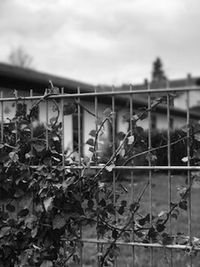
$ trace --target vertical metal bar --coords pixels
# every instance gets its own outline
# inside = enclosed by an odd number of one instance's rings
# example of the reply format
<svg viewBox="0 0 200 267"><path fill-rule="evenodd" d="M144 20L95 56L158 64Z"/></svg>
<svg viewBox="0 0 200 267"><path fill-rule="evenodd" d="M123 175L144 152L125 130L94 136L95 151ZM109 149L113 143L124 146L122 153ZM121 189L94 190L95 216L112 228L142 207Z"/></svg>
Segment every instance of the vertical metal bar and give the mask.
<svg viewBox="0 0 200 267"><path fill-rule="evenodd" d="M112 151L114 155L116 147L115 142L115 138L116 140L115 135L116 130L115 127L115 98L116 97L112 96ZM115 208L116 202L116 183L115 170L113 170L113 202ZM112 91L114 91L114 87L112 87Z"/></svg>
<svg viewBox="0 0 200 267"><path fill-rule="evenodd" d="M116 122L115 105L115 97L113 94L112 99L112 149L113 155L114 155L116 148ZM114 169L113 172L113 204L115 208L115 222L116 220L116 173ZM117 257L115 257L114 266L115 267L117 267ZM112 89L113 93L115 91L113 85Z"/></svg>
<svg viewBox="0 0 200 267"><path fill-rule="evenodd" d="M167 127L168 125L167 132L167 158L168 166L171 166L171 140L170 117L170 95L168 92L167 97ZM168 173L168 211L170 211L171 207L171 197L172 199L171 190L171 171L169 168ZM169 231L170 237L172 234L171 217L171 213L169 219ZM170 266L173 266L173 259L172 250L170 250L170 262L169 260ZM167 80L167 89L169 89L169 83Z"/></svg>
<svg viewBox="0 0 200 267"><path fill-rule="evenodd" d="M46 116L46 134L45 132L46 140L46 149L50 148L49 147L49 144L48 131L49 115L49 111L48 108L49 110L48 100L47 98L45 102Z"/></svg>
<svg viewBox="0 0 200 267"><path fill-rule="evenodd" d="M4 103L5 102L1 101L1 143L3 143L4 137L3 139L4 131L4 112L3 111L4 107ZM1 91L1 95L0 96L2 100L3 98L3 91Z"/></svg>
<svg viewBox="0 0 200 267"><path fill-rule="evenodd" d="M152 145L151 142L151 133L152 129L151 120L151 95L150 88L150 84L148 81L147 86L148 91L149 89L148 98L148 127L149 125L148 134L148 150L150 150ZM152 172L153 171L149 170L149 203L150 221L151 226L152 224ZM153 265L153 248L150 248L150 266L152 267ZM151 166L151 155L152 154L148 153L148 165Z"/></svg>
<svg viewBox="0 0 200 267"><path fill-rule="evenodd" d="M60 112L61 116L62 127L61 132L61 137L62 153L62 163L63 175L63 179L64 181L64 177L65 169L64 171L65 165L65 157L64 152L65 154L65 149L64 144L65 146L64 137L64 100L62 96L61 101L61 108ZM61 88L61 93L63 96L64 92L64 88Z"/></svg>
<svg viewBox="0 0 200 267"><path fill-rule="evenodd" d="M187 90L186 94L186 98L187 116L187 150L187 155L188 159L187 166L190 166L190 126L189 128L190 120L190 112L189 108L190 108L189 94L189 90ZM190 245L192 242L192 236L191 229L192 231L191 222L191 189L189 190L188 201L188 233ZM191 186L191 174L189 169L187 173L188 185ZM190 255L190 266L192 267L192 255Z"/></svg>
<svg viewBox="0 0 200 267"><path fill-rule="evenodd" d="M31 141L33 138L33 120L31 116L30 120L30 124L31 136ZM30 97L34 96L33 95L33 91L34 90L30 89ZM33 148L32 145L32 141L31 143L31 153ZM31 99L31 107L32 109L32 104L33 102Z"/></svg>
<svg viewBox="0 0 200 267"><path fill-rule="evenodd" d="M15 135L16 141L15 139L16 143L18 139L18 124L16 119L15 123L16 137ZM15 90L15 97L17 98L15 102L16 106L16 111L17 113L18 103L18 92L19 91Z"/></svg>
<svg viewBox="0 0 200 267"><path fill-rule="evenodd" d="M130 134L132 137L133 133L133 118L132 120L133 116L133 96L131 93L129 97L130 101L130 111L129 109L130 115L129 113L130 119L129 123L130 125ZM130 174L131 176L131 203L135 202L134 201L134 181L133 172L132 169ZM135 249L133 245L132 247L132 258L133 266L135 266ZM134 222L132 225L132 232L133 230L132 237L132 238L133 243L135 238L134 233ZM131 84L130 86L130 92L134 91L133 90L133 86Z"/></svg>
<svg viewBox="0 0 200 267"><path fill-rule="evenodd" d="M33 138L33 119L31 115L30 120L30 128L31 134L30 132L31 136L31 155L30 162L32 162L33 148L32 142ZM35 193L31 192L32 198L33 199L32 204L32 212L35 213L34 204L34 194ZM30 95L31 98L33 96L33 91L31 88L29 93ZM30 109L31 109L33 104L33 100L31 99L30 104L31 102L31 106Z"/></svg>
<svg viewBox="0 0 200 267"><path fill-rule="evenodd" d="M96 95L95 96L94 100L95 116L95 130L97 134L98 128L98 120L97 122L98 114L98 99ZM97 255L98 267L102 266L101 265L101 256L99 256L101 251L102 251L102 246L104 245L100 245L98 242L97 245L97 253L98 257ZM96 159L98 152L97 154L98 148L98 135L97 137L97 141L94 148L95 154L94 153L95 159ZM97 206L99 202L99 193L97 196ZM97 217L97 227L99 223L99 214ZM100 236L98 232L97 235L97 240L99 240ZM97 93L97 89L95 86L95 94ZM97 166L98 164L96 160L95 161L95 165Z"/></svg>
<svg viewBox="0 0 200 267"><path fill-rule="evenodd" d="M79 162L79 166L81 166L81 144L82 146L81 141L81 114L80 101L80 97L78 97L78 102L77 100L78 105L77 105L78 121L78 146ZM82 225L80 225L80 266L82 267L83 265L83 256L82 239ZM80 87L77 88L77 93L80 94ZM81 170L79 170L79 178L81 178ZM80 189L81 191L81 188Z"/></svg>
<svg viewBox="0 0 200 267"><path fill-rule="evenodd" d="M98 129L98 119L97 121L98 115L98 99L96 95L95 96L94 101L95 101L94 105L95 103L95 130L97 133ZM98 149L98 140L97 141L95 149L94 147L95 152L96 155L96 152ZM97 89L95 86L95 95L97 93ZM96 157L97 155L94 156ZM98 135L97 138L98 139Z"/></svg>

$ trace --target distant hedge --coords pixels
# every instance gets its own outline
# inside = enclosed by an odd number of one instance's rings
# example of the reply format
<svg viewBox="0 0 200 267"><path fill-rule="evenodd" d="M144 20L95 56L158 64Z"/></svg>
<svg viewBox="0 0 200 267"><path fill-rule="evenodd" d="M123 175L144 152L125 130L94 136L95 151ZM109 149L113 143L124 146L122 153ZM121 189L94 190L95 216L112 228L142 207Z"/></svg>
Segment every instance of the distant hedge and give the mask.
<svg viewBox="0 0 200 267"><path fill-rule="evenodd" d="M171 159L170 162L171 166L185 166L188 164L182 161L183 158L187 156L187 139L186 137L187 133L182 130L178 129L170 132L170 155ZM152 148L159 148L151 153L157 157L154 163L157 166L169 166L168 157L168 150L167 146L168 140L168 135L167 130L160 131L154 130L151 135L151 142ZM143 131L140 138L144 140L144 146L142 147L137 143L135 144L134 151L135 154L139 153L143 151L148 150L148 131ZM134 158L133 162L130 162L126 165L131 165L134 163L135 166L148 166L147 154L141 156ZM197 141L191 136L189 144L190 144L190 148L191 156L192 157L195 150L200 148L200 142ZM109 149L107 145L107 149L104 152L103 158L109 158L112 152L110 148ZM124 157L120 156L117 161L117 165L123 165L124 161L125 161ZM195 164L194 160L192 160L191 164ZM139 171L134 171L137 173L142 173ZM131 151L129 155L131 157ZM178 171L181 172L183 171Z"/></svg>
<svg viewBox="0 0 200 267"><path fill-rule="evenodd" d="M170 132L170 144L171 142L170 149L171 165L174 166L184 166L187 164L182 161L183 158L187 156L187 140L186 138L184 139L186 136L186 132L181 130L175 130ZM153 131L152 134L152 147L158 147L162 146L167 145L167 131L163 131L161 132L157 131ZM156 165L161 166L166 166L168 165L167 146L165 148L161 148L157 150L156 151L157 160ZM200 148L200 145L198 141L191 137L189 142L190 148L190 156L192 157L195 150ZM182 139L179 143L175 141Z"/></svg>
<svg viewBox="0 0 200 267"><path fill-rule="evenodd" d="M176 165L185 165L185 163L181 159L187 155L187 144L186 140L183 140L175 144L173 144L173 143L182 138L187 134L180 130L170 131L170 143L173 145L170 145L170 151L171 151L170 155L171 159L171 165L175 166ZM161 132L157 131L153 131L152 134L152 147L154 148L166 145L168 140L167 135L167 131L163 131ZM167 146L165 148L161 148L157 150L156 149L155 155L157 156L157 160L156 165L161 166L167 166L168 164L168 150Z"/></svg>

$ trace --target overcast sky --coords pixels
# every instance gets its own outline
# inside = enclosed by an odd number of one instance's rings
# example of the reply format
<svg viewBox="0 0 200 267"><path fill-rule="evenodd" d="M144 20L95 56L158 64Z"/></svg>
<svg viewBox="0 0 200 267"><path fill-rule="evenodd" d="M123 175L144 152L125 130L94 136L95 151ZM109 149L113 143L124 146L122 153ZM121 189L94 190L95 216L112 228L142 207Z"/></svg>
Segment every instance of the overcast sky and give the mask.
<svg viewBox="0 0 200 267"><path fill-rule="evenodd" d="M200 59L199 55L200 43L200 0L194 0L78 0L0 0L0 61L7 62L10 51L22 45L26 52L34 57L33 67L38 70L74 79L96 84L100 83L107 84L133 83L143 82L144 78L150 78L152 63L157 56L161 57L168 78L179 78L186 77L187 73L192 73L193 76L200 75Z"/></svg>

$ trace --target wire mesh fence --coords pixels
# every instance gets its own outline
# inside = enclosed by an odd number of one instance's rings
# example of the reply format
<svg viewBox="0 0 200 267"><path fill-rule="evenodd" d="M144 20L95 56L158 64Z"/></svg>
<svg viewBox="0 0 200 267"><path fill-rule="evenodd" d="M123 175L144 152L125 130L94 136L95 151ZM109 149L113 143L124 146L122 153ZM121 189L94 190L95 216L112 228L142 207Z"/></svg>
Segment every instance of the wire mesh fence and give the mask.
<svg viewBox="0 0 200 267"><path fill-rule="evenodd" d="M46 147L49 148L49 140L48 125L55 122L61 124L60 134L62 165L63 169L69 169L78 170L80 179L82 175L82 170L86 168L92 176L99 175L99 180L112 187L112 203L114 207L113 217L115 222L112 227L120 227L123 218L118 211L118 203L123 199L130 203L134 203L142 191L142 196L140 200L143 204L140 212L134 214L129 231L131 234L127 240L120 238L103 238L96 229L100 219L97 216L97 223L90 228L80 224L79 242L80 258L79 266L102 266L100 259L108 246L112 244L117 246L119 250L113 257L112 266L184 266L198 266L198 252L200 248L200 242L198 238L199 222L198 188L192 188L188 190L187 205L187 211L177 219L178 215L173 208L176 197L176 187L186 184L188 186L192 185L194 176L200 171L198 163L194 162L193 157L199 148L193 148L192 139L196 136L198 141L198 133L192 125L198 125L200 115L196 112L191 111L190 102L192 92L198 93L200 88L196 87L172 88L168 87L161 89L152 89L148 86L145 90L135 90L131 85L129 91L96 92L82 93L79 87L76 94L65 94L63 88L61 93L39 96L35 96L31 90L29 96L21 97L16 93L14 97L4 97L3 91L0 98L1 106L0 112L1 124L1 144L5 142L4 137L7 125L17 115L23 115L39 101L38 108L35 118L32 122L31 135L33 135L35 125L39 122L45 124L45 131ZM144 219L143 214L149 214L148 229L153 227L155 213L160 217L167 214L167 227L169 236L174 238L163 242L155 241L152 234L148 240L138 238L137 229L139 220ZM130 137L134 138L135 132L135 119L139 123L139 127L146 131L146 148L138 151L129 151L128 164L115 160L117 156L125 159L123 142L118 141L117 136L121 132L131 144L135 142ZM108 108L111 115L111 120L104 124L104 136L95 136L97 140L94 145L94 150L89 148L88 139L92 130L99 131L100 125L99 120ZM183 139L186 150L185 159L178 165L174 165L172 161L172 147ZM161 131L164 127L167 132L165 144L158 147L152 146L152 128L157 128ZM166 150L167 164L157 166L155 157L156 152L164 147ZM97 150L100 155L109 151L107 157L100 157L87 167L82 164L84 156L91 160ZM175 141L171 141L172 121L173 119L173 126L183 130L185 134ZM78 164L74 166L66 162L66 155L72 155L76 150L78 158ZM182 108L173 106L173 100L178 96L184 104ZM145 161L137 162L136 157L145 156ZM18 126L14 122L13 129L16 134L15 138L18 138L16 130ZM97 206L101 199L101 195L97 195ZM186 230L183 241L178 241ZM118 197L118 191L123 192ZM127 118L122 121L123 116ZM162 258L164 262L160 263ZM143 116L145 112L147 116Z"/></svg>

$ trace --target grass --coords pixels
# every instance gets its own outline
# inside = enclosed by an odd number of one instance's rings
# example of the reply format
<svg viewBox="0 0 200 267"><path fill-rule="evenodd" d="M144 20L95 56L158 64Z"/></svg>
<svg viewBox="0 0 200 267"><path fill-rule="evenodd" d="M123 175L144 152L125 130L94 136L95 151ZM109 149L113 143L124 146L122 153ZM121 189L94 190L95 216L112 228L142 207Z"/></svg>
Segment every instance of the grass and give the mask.
<svg viewBox="0 0 200 267"><path fill-rule="evenodd" d="M152 174L152 206L153 214L158 214L162 211L168 209L168 176L164 174ZM117 260L118 264L117 266L124 267L129 267L133 266L138 267L143 267L150 266L150 248L136 247L135 250L135 265L133 265L133 260L132 247L124 246L120 246L120 255ZM191 209L192 213L192 218L191 222L192 228L192 236L200 237L200 203L199 199L200 189L192 189L192 195L191 199L192 207ZM83 249L83 257L84 267L97 267L97 246L94 244L85 243ZM153 267L164 266L170 266L170 253L169 249L162 248L160 249L153 249ZM182 232L187 235L188 231L188 211L181 211L177 220L172 219L172 233ZM173 250L172 254L173 266L180 267L184 266L189 267L189 263L191 258L185 251ZM171 192L172 202L176 202L178 199L177 188L185 185L186 175L173 175L171 178ZM147 182L148 178L148 174L144 175L138 175L134 177L134 186L133 186L135 198ZM144 215L148 213L150 209L150 193L149 187L143 196L141 203L140 213ZM129 201L131 197L131 183L130 180L122 183L129 191L122 197ZM96 238L96 233L94 228L86 228L83 233L87 238ZM199 266L199 262L200 258L197 254L193 259L193 266Z"/></svg>

